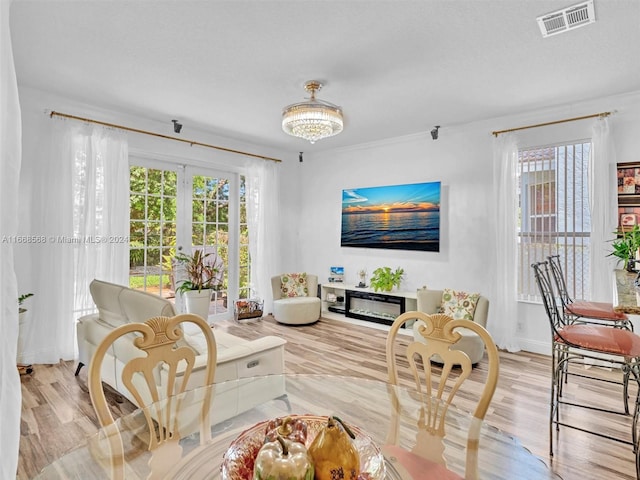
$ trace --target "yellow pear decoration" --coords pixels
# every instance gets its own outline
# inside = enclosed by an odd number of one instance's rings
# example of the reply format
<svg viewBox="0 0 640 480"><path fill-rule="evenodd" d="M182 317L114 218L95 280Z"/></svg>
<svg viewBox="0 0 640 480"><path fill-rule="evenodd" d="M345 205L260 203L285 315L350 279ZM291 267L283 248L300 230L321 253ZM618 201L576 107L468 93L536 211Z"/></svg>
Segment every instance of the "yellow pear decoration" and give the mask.
<svg viewBox="0 0 640 480"><path fill-rule="evenodd" d="M352 480L357 480L360 472L360 459L359 454L351 441L356 437L346 424L336 416L328 417L328 422L317 435L308 450L313 462L315 470L315 480L333 480L337 479Z"/></svg>

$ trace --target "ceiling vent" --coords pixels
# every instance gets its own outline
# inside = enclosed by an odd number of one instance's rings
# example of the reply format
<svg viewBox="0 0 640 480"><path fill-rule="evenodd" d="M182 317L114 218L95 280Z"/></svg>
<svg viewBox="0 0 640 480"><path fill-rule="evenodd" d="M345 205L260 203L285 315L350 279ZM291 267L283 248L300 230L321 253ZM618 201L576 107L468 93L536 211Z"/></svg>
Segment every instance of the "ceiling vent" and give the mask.
<svg viewBox="0 0 640 480"><path fill-rule="evenodd" d="M561 33L593 23L595 19L593 0L588 1L554 12L538 17L537 21L543 37L546 37Z"/></svg>

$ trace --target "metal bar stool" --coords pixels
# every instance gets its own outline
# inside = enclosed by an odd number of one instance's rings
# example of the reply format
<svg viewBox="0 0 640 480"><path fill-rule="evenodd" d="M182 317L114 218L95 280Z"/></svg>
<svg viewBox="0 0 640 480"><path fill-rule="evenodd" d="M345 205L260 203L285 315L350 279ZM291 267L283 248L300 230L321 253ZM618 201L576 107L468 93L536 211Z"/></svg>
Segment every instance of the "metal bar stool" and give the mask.
<svg viewBox="0 0 640 480"><path fill-rule="evenodd" d="M591 323L619 328L624 328L633 332L633 325L628 316L624 313L615 311L612 303L600 302L595 302L584 300L573 300L568 293L565 276L563 270L560 255L553 255L547 257L551 272L565 315L571 316L575 322L587 323Z"/></svg>
<svg viewBox="0 0 640 480"><path fill-rule="evenodd" d="M549 425L550 455L553 456L553 425L558 432L561 425L632 446L636 459L636 477L640 480L640 457L638 453L638 439L637 430L640 407L640 336L626 329L583 323L573 323L558 307L552 285L547 261L532 264L536 279L551 328L552 344L552 376ZM628 380L632 375L638 386L638 391L633 412L631 430L631 440L612 436L598 431L590 430L575 424L561 421L559 408L563 405L588 409L595 412L624 415L629 413L606 408L601 405L591 405L562 399L562 380L570 363L574 364L585 359L604 360L613 365L617 365L622 369L625 380L620 382L585 375L581 377L622 385L626 399L628 395Z"/></svg>
<svg viewBox="0 0 640 480"><path fill-rule="evenodd" d="M633 323L625 313L615 311L612 303L599 302L595 302L584 300L573 300L568 292L560 255L557 254L547 257L550 269L556 288L557 298L559 298L562 305L562 311L567 318L567 323L579 323L592 324L625 329L630 331L634 331ZM624 406L625 413L629 414L628 399L625 388ZM568 382L568 373L565 369L569 366L565 364L564 383ZM624 377L624 381L628 381L628 377Z"/></svg>

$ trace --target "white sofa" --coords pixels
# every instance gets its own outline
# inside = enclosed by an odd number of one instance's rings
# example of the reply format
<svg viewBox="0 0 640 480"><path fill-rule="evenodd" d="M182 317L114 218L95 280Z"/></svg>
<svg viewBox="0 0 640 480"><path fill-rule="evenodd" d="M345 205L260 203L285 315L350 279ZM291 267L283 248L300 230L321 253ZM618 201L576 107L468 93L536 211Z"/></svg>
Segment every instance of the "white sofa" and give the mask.
<svg viewBox="0 0 640 480"><path fill-rule="evenodd" d="M97 346L112 329L127 322L143 322L155 316L176 316L173 303L159 296L94 279L89 287L99 313L82 316L77 323L77 335L79 354L79 363L75 374L78 375L83 365L88 365ZM244 378L284 374L284 339L274 336L268 336L250 341L232 335L214 327L217 350L217 363L215 375L215 383ZM227 417L250 408L267 399L276 398L285 394L284 380L282 376L254 379L244 383L244 392L251 392L251 395L235 395ZM103 363L102 380L135 404L135 399L121 383L120 377L124 363L141 353L127 342L122 342L107 353ZM202 333L185 331L185 342L200 355L196 359L196 368L189 381L189 389L202 385L206 360L206 344ZM166 380L164 372L160 370L157 377L157 384L162 385Z"/></svg>
<svg viewBox="0 0 640 480"><path fill-rule="evenodd" d="M464 351L469 357L472 363L475 364L482 360L484 353L484 344L480 337L474 332L467 329L461 328L456 330L463 338L451 348ZM424 288L417 290L417 310L429 314L439 313L442 303L443 290L431 290ZM473 317L473 321L485 327L488 319L489 301L486 297L480 296L476 305ZM419 334L417 329L424 322L416 321L413 326L414 339L421 342L426 343L425 338ZM438 362L438 358L434 357L434 361Z"/></svg>

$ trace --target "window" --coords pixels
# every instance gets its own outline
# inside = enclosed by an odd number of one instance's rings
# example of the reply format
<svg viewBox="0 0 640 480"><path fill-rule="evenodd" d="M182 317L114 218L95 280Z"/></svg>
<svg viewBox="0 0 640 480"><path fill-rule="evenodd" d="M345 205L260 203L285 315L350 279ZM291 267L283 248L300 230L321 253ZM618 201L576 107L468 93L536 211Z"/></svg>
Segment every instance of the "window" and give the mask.
<svg viewBox="0 0 640 480"><path fill-rule="evenodd" d="M559 254L566 277L569 294L576 298L588 298L589 272L589 245L591 226L588 204L588 183L587 176L591 142L575 143L519 150L518 187L519 208L518 227L518 292L520 300L539 300L538 289L530 267L532 263L546 260L547 256Z"/></svg>
<svg viewBox="0 0 640 480"><path fill-rule="evenodd" d="M175 254L177 218L177 171L151 168L140 166L130 166L130 247L129 254L130 272L129 283L131 288L140 289L166 297L173 297L173 284L171 260Z"/></svg>

